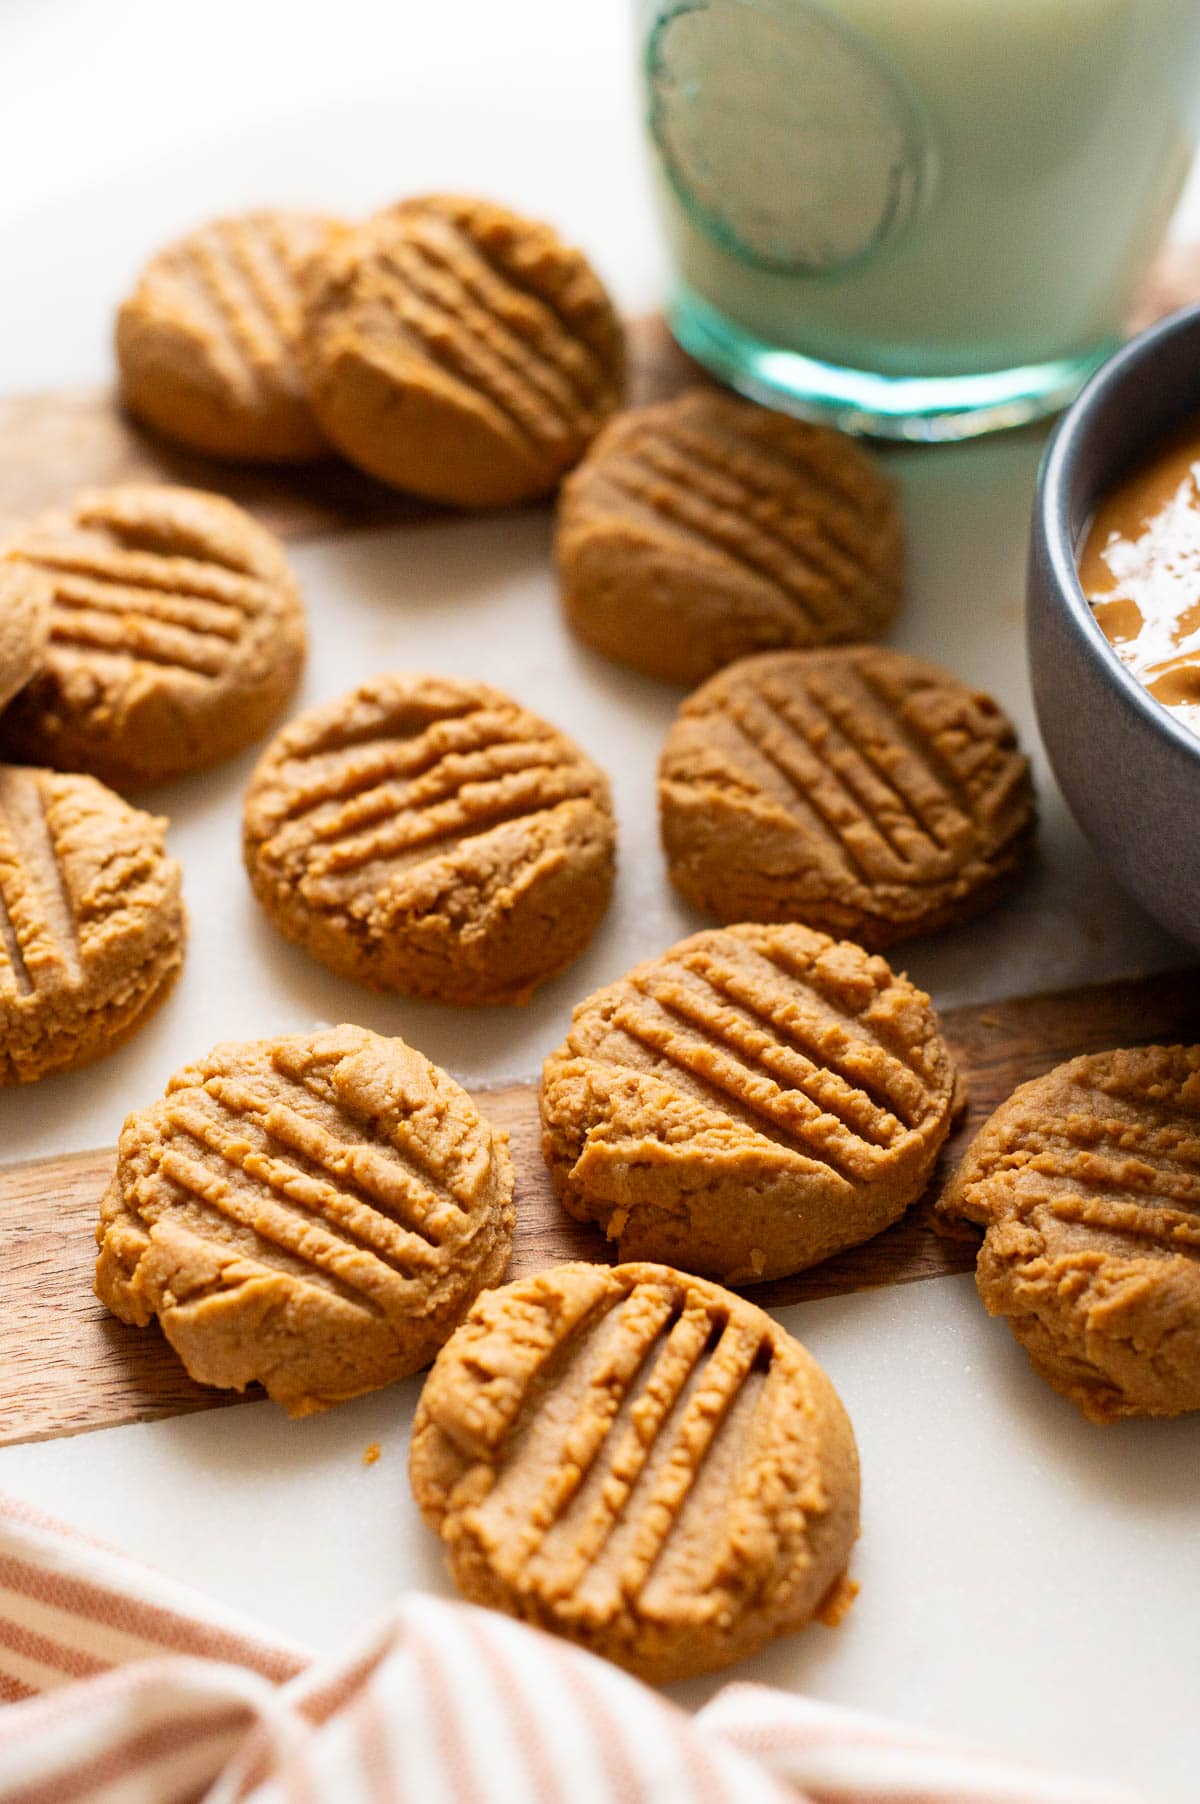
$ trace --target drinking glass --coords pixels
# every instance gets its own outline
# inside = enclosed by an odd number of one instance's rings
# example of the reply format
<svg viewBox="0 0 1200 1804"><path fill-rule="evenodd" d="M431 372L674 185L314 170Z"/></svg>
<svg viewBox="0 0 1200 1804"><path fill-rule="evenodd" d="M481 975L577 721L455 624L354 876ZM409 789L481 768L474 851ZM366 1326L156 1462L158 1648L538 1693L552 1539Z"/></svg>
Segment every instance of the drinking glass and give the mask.
<svg viewBox="0 0 1200 1804"><path fill-rule="evenodd" d="M639 0L638 25L645 112L659 203L676 273L669 320L682 346L724 379L757 399L861 431L900 438L960 438L1059 409L1119 341L1132 294L1162 238L1189 166L1200 108L1200 0L680 0Z"/></svg>

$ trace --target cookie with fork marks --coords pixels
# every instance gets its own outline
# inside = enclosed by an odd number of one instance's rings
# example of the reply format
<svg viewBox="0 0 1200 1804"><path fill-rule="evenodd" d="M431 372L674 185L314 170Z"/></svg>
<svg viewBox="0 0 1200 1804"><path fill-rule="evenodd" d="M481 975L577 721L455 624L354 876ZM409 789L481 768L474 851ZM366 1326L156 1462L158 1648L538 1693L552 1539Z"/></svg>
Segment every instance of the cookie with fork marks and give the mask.
<svg viewBox="0 0 1200 1804"><path fill-rule="evenodd" d="M623 1258L655 1259L739 1285L788 1275L870 1238L896 1220L923 1191L950 1126L955 1070L927 995L863 948L793 925L744 925L694 934L578 1005L566 1040L544 1063L541 1093L543 1151L566 1212L600 1224Z"/></svg>
<svg viewBox="0 0 1200 1804"><path fill-rule="evenodd" d="M427 1364L482 1289L501 1279L512 1246L513 1172L505 1135L490 1127L458 1084L404 1042L348 1025L313 1034L221 1046L173 1076L162 1099L127 1118L120 1138L116 1171L100 1207L96 1294L124 1322L146 1327L154 1317L192 1377L205 1384L242 1389L256 1381L292 1415L305 1415L405 1376Z"/></svg>
<svg viewBox="0 0 1200 1804"><path fill-rule="evenodd" d="M976 1271L978 1291L990 1314L1005 1319L1039 1375L1097 1424L1137 1415L1169 1416L1200 1409L1200 1046L1151 1046L1084 1055L1020 1086L979 1131L939 1204L939 1209L985 1228Z"/></svg>
<svg viewBox="0 0 1200 1804"><path fill-rule="evenodd" d="M672 882L691 903L724 921L798 921L876 949L968 920L1002 895L1019 874L1032 844L1034 805L1028 767L1008 718L996 702L943 669L887 648L871 646L764 655L740 661L714 677L685 702L664 743L658 775L661 828Z"/></svg>
<svg viewBox="0 0 1200 1804"><path fill-rule="evenodd" d="M805 1350L764 1312L720 1287L662 1266L568 1264L513 1283L482 1298L439 1356L422 1392L411 1440L410 1477L417 1504L444 1544L451 1575L464 1595L569 1638L654 1683L717 1670L818 1615L834 1621L853 1592L844 1575L858 1526L859 1470L852 1427L828 1377Z"/></svg>

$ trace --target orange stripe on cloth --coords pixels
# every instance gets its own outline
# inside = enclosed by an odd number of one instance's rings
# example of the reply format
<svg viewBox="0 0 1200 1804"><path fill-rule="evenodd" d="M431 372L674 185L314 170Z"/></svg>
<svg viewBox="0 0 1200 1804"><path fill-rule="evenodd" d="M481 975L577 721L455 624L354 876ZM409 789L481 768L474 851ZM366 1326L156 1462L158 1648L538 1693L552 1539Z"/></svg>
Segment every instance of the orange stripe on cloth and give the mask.
<svg viewBox="0 0 1200 1804"><path fill-rule="evenodd" d="M470 1636L502 1703L523 1762L527 1781L526 1798L533 1804L553 1804L560 1792L557 1776L547 1751L537 1703L519 1673L494 1644L490 1636L472 1617L467 1624Z"/></svg>
<svg viewBox="0 0 1200 1804"><path fill-rule="evenodd" d="M7 1592L59 1609L85 1621L151 1643L153 1652L162 1649L236 1663L277 1682L291 1678L306 1667L303 1659L210 1622L183 1615L164 1606L0 1553L0 1593ZM10 1614L4 1598L0 1594L0 1614Z"/></svg>
<svg viewBox="0 0 1200 1804"><path fill-rule="evenodd" d="M194 1752L201 1743L219 1738L227 1740L232 1733L245 1728L253 1716L246 1706L234 1705L180 1722L170 1719L111 1742L92 1756L48 1773L42 1781L25 1785L21 1793L21 1804L71 1804L92 1798L101 1788L134 1778L144 1768L161 1764L166 1758ZM165 1784L170 1772L156 1776Z"/></svg>
<svg viewBox="0 0 1200 1804"><path fill-rule="evenodd" d="M354 1707L359 1759L368 1790L368 1804L396 1804L400 1796L396 1771L392 1759L390 1740L390 1721L385 1704L375 1691L369 1689Z"/></svg>
<svg viewBox="0 0 1200 1804"><path fill-rule="evenodd" d="M42 1634L5 1615L0 1615L0 1648L71 1679L90 1678L112 1670L112 1663L96 1658L65 1642ZM3 1670L3 1655L0 1653L0 1670Z"/></svg>
<svg viewBox="0 0 1200 1804"><path fill-rule="evenodd" d="M467 1757L465 1750L470 1745L469 1720L460 1710L454 1684L445 1672L437 1647L430 1641L416 1641L412 1650L430 1705L429 1725L446 1771L450 1791L457 1804L486 1804L486 1794L481 1788L472 1762Z"/></svg>

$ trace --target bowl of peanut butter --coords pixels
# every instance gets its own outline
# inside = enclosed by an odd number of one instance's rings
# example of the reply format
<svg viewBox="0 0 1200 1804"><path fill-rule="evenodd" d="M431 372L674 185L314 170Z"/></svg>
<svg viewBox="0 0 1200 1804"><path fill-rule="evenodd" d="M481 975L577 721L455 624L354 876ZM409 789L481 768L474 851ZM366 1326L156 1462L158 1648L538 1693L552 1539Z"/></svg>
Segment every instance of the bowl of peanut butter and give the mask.
<svg viewBox="0 0 1200 1804"><path fill-rule="evenodd" d="M1101 368L1063 418L1046 452L1035 501L1028 583L1028 646L1035 705L1047 752L1072 813L1118 879L1171 931L1200 946L1200 305L1170 316L1130 342Z"/></svg>

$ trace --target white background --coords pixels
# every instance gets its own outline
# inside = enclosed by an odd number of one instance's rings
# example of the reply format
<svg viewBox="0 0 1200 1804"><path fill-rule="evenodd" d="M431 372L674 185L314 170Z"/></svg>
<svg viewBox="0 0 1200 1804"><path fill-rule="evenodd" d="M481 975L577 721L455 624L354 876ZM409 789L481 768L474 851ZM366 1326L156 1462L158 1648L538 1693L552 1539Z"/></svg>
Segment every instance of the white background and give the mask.
<svg viewBox="0 0 1200 1804"><path fill-rule="evenodd" d="M0 391L105 379L112 306L149 248L208 212L272 200L354 212L424 187L473 186L551 217L592 252L626 310L654 306L664 274L642 186L626 0L305 4L105 0L0 0ZM968 1278L811 1305L782 1313L835 1377L855 1421L864 1462L864 1535L853 1567L864 1592L844 1627L781 1642L739 1672L922 1721L1178 1800L1194 1799L1200 1732L1194 1699L1200 1583L1195 1514L1200 1445L1196 1419L1092 1429L1034 1379L1003 1326L987 1322ZM651 771L676 695L584 655L558 628L546 519L530 514L295 549L312 617L313 649L302 700L324 699L373 669L406 663L490 676L568 727L613 774L623 841L618 900L591 953L525 1012L467 1013L360 995L277 942L250 903L237 859L238 806L249 758L152 798L171 815L195 924L187 972L175 998L134 1044L92 1072L0 1097L0 1160L110 1142L126 1110L156 1095L170 1069L214 1042L346 1015L406 1036L471 1081L531 1072L560 1035L573 1000L694 924L666 891L654 832ZM412 1585L444 1589L438 1554L412 1512L402 1468L416 1381L298 1425L263 1404L0 1452L0 1483L315 1645L336 1648L392 1592ZM1044 822L1038 865L1021 894L976 927L905 949L904 964L944 1005L1184 961L1186 956L1113 888L1069 822L1036 746L1025 673L1021 613L1025 527L1040 441L1023 435L961 450L892 455L913 535L911 600L895 639L996 690L1034 754ZM384 1446L378 1466L360 1464L369 1440Z"/></svg>

